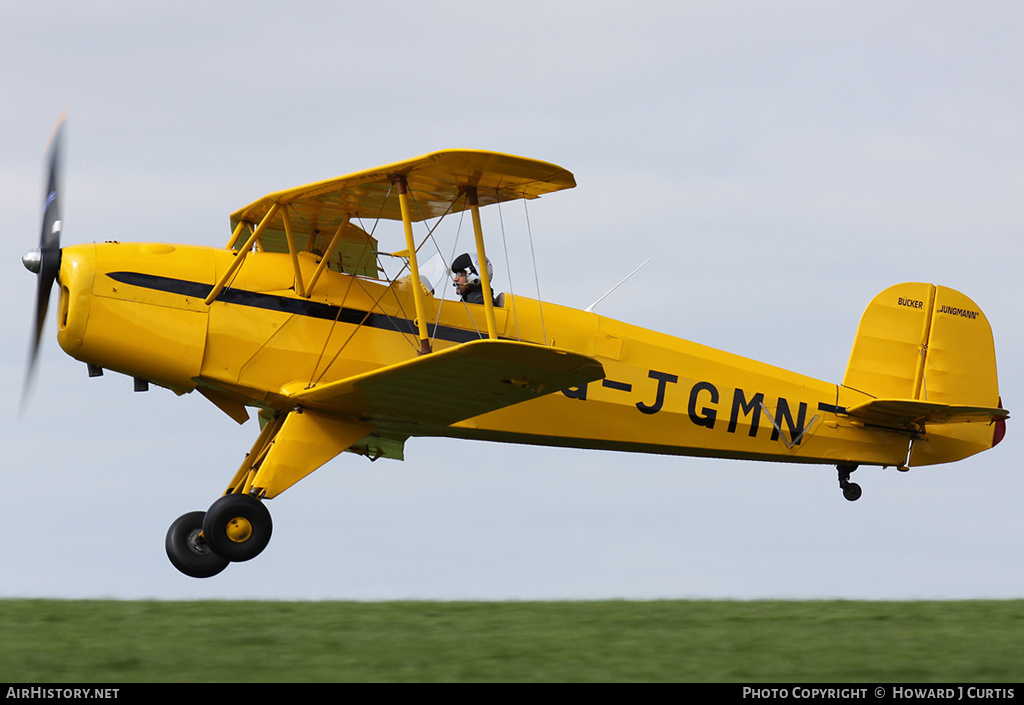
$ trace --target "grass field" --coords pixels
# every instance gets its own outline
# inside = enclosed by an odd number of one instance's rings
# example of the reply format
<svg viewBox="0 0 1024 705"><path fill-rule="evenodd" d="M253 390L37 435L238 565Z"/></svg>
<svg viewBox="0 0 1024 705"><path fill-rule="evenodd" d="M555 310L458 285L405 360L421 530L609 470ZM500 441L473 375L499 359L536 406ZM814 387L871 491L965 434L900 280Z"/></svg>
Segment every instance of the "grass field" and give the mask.
<svg viewBox="0 0 1024 705"><path fill-rule="evenodd" d="M169 602L0 600L0 682L85 682L540 681L880 682L1021 682L1024 677L1024 601L892 602L813 601L496 602Z"/></svg>

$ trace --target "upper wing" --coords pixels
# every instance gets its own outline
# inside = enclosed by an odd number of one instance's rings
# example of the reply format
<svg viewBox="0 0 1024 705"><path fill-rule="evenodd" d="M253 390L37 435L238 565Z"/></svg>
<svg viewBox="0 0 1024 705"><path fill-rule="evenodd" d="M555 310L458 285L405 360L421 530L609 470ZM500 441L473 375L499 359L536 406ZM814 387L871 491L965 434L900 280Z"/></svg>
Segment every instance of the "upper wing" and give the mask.
<svg viewBox="0 0 1024 705"><path fill-rule="evenodd" d="M848 408L846 413L851 417L870 423L901 428L909 428L926 424L935 424L977 422L987 423L1007 418L1010 414L1005 409L962 405L952 405L934 402L900 399L877 399Z"/></svg>
<svg viewBox="0 0 1024 705"><path fill-rule="evenodd" d="M232 214L232 222L258 223L274 204L290 207L292 222L297 229L315 221L322 228L336 227L346 216L402 220L398 198L392 187L395 176L405 176L415 203L411 217L415 222L466 209L468 204L456 204L467 186L477 187L480 206L522 198L535 198L545 194L575 186L573 175L557 165L517 156L478 150L446 150L295 188L270 194Z"/></svg>
<svg viewBox="0 0 1024 705"><path fill-rule="evenodd" d="M253 229L269 215L259 238L259 246L268 251L289 252L288 240L290 235L300 250L325 252L336 233L341 236L337 251L343 259L342 266L331 262L331 267L362 274L376 275L375 257L376 240L350 221L355 218L402 220L397 191L393 186L396 177L404 177L411 197L410 216L412 221L420 221L469 208L468 200L463 197L466 187L475 187L480 206L522 198L536 198L544 194L576 186L573 175L561 167L546 162L493 152L474 150L447 150L267 195L232 214L231 223L234 234L228 247L240 249L248 238L241 236L240 224Z"/></svg>
<svg viewBox="0 0 1024 705"><path fill-rule="evenodd" d="M445 427L458 421L605 377L603 367L596 359L568 351L511 341L477 340L367 373L308 389L297 383L283 390L299 405L369 420L378 427L396 423Z"/></svg>

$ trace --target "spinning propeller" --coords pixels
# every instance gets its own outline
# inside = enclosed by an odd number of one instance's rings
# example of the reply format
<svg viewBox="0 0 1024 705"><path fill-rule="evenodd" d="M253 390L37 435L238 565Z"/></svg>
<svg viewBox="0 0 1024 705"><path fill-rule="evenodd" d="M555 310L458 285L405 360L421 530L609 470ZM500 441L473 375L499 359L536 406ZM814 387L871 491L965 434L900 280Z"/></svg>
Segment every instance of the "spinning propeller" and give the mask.
<svg viewBox="0 0 1024 705"><path fill-rule="evenodd" d="M24 404L30 382L33 376L52 287L57 278L60 264L60 237L62 225L61 201L63 136L66 114L62 114L57 122L50 139L47 158L48 176L43 212L43 219L39 247L28 252L22 258L25 267L37 275L37 291L35 317L35 329L32 341L22 400Z"/></svg>

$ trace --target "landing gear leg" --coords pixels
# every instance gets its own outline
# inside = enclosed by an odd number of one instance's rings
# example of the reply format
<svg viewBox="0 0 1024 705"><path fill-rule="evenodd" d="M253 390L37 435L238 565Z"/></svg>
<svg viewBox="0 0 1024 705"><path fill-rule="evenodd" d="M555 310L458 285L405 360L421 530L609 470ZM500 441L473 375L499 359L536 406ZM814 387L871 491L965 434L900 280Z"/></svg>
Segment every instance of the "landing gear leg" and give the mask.
<svg viewBox="0 0 1024 705"><path fill-rule="evenodd" d="M263 500L273 498L373 431L375 427L366 423L337 419L310 409L280 413L265 411L259 412L266 424L223 495L207 511L187 514L173 524L167 535L166 546L169 559L181 572L194 577L208 577L220 572L230 563L252 560L265 549L271 538L273 522Z"/></svg>
<svg viewBox="0 0 1024 705"><path fill-rule="evenodd" d="M862 494L862 489L859 484L853 483L849 481L851 473L855 471L858 466L854 464L841 464L836 466L838 471L838 477L839 485L842 490L844 498L851 502L859 499Z"/></svg>

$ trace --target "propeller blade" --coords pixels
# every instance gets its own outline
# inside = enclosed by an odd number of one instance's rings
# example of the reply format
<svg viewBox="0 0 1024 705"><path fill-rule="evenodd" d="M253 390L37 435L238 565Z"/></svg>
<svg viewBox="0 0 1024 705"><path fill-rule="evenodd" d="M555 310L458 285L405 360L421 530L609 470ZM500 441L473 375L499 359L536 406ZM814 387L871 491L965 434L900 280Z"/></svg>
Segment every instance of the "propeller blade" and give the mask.
<svg viewBox="0 0 1024 705"><path fill-rule="evenodd" d="M60 245L62 224L63 139L66 113L61 113L49 141L47 158L48 174L44 201L42 226L38 249L29 252L22 258L26 267L37 274L37 289L34 333L32 337L22 402L23 407L30 383L33 377L52 287L58 275L60 263Z"/></svg>

